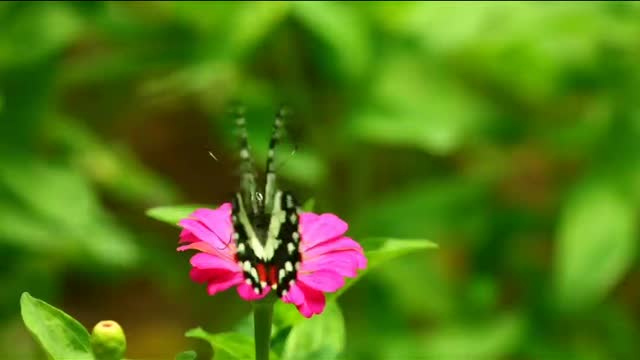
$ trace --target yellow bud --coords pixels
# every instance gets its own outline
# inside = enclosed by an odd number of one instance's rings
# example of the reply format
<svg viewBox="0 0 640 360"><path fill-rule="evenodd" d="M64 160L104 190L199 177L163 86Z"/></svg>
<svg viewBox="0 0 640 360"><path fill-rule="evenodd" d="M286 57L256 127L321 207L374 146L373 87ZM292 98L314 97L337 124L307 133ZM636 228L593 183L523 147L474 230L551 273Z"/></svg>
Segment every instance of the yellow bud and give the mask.
<svg viewBox="0 0 640 360"><path fill-rule="evenodd" d="M91 336L91 343L93 352L95 356L96 360L122 360L126 349L126 339L122 328L117 322L110 320L104 320L96 324L93 329Z"/></svg>

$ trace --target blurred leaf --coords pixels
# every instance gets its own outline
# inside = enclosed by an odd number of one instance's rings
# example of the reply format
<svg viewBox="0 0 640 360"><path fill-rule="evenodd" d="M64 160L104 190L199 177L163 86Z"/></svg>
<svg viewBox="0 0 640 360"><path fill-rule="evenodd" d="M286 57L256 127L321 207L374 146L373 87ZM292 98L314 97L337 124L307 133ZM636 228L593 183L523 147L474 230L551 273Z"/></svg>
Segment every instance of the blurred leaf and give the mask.
<svg viewBox="0 0 640 360"><path fill-rule="evenodd" d="M0 242L1 242L32 251L47 253L50 255L61 254L71 251L72 241L61 234L61 229L55 224L33 215L30 211L7 201L4 201L0 203ZM50 241L51 238L57 238L59 241Z"/></svg>
<svg viewBox="0 0 640 360"><path fill-rule="evenodd" d="M238 72L237 64L228 62L223 62L218 59L206 60L182 67L168 75L151 79L142 84L139 89L139 93L146 98L154 102L153 105L161 106L171 100L175 101L175 98L187 95L196 95L202 97L202 107L206 109L217 108L224 99L218 99L218 101L212 103L210 97L211 92L233 87L233 83L237 82Z"/></svg>
<svg viewBox="0 0 640 360"><path fill-rule="evenodd" d="M40 343L47 353L51 356L53 360L84 359L93 360L91 349L89 333L83 326L67 314L44 302L31 296L27 293L23 293L21 297L21 313L25 324L29 330Z"/></svg>
<svg viewBox="0 0 640 360"><path fill-rule="evenodd" d="M54 142L68 150L72 163L77 166L83 174L123 200L136 203L166 203L172 201L176 196L176 190L165 180L150 171L141 163L126 148L112 144L108 145L76 120L62 116L54 116L47 126L47 135Z"/></svg>
<svg viewBox="0 0 640 360"><path fill-rule="evenodd" d="M140 259L140 249L131 235L123 228L114 223L106 214L102 215L95 215L94 222L80 233L73 234L82 242L82 247L100 264L123 268L130 267L137 263ZM88 237L87 234L93 234Z"/></svg>
<svg viewBox="0 0 640 360"><path fill-rule="evenodd" d="M208 333L201 328L197 328L187 331L186 336L192 338L197 338L208 342L217 354L219 350L225 353L224 359L250 360L255 358L254 349L254 341L252 337L238 333L224 333L212 334ZM276 360L279 358L271 352L270 357L271 360ZM217 359L217 355L214 357Z"/></svg>
<svg viewBox="0 0 640 360"><path fill-rule="evenodd" d="M45 259L41 256L24 257L20 256L16 256L15 252L9 251L5 251L6 247L2 247L0 251L6 253L1 258L0 284L2 284L2 291L0 291L0 323L10 319L14 318L18 315L16 311L16 301L21 295L27 291L37 291L42 297L53 298L59 297L61 283L59 275L61 268L53 257ZM20 319L20 329L25 329ZM0 351L0 359L5 355ZM0 344L0 349L4 348ZM0 334L0 342L2 337Z"/></svg>
<svg viewBox="0 0 640 360"><path fill-rule="evenodd" d="M447 59L456 64L458 70L463 69L486 89L499 88L506 93L500 95L502 99L516 98L527 104L550 100L555 96L573 73L587 72L593 73L593 69L584 69L594 62L600 37L625 39L626 35L606 20L607 16L598 3L585 6L569 3L559 6L521 2L512 2L500 7L490 3L480 3L471 8L459 3L423 3L413 11L406 28L418 37L425 53L436 58ZM457 19L455 26L449 26L452 15ZM567 19L571 19L572 26L566 26Z"/></svg>
<svg viewBox="0 0 640 360"><path fill-rule="evenodd" d="M56 69L54 62L44 61L8 69L4 72L0 65L0 91L3 97L3 110L0 114L0 155L7 154L12 154L16 155L21 152L29 152L37 142L41 123L50 106L51 97Z"/></svg>
<svg viewBox="0 0 640 360"><path fill-rule="evenodd" d="M428 66L405 54L397 54L384 61L383 70L378 75L372 87L371 103L354 114L350 120L349 127L350 134L367 141L388 145L411 146L437 154L447 154L463 146L470 138L477 137L488 118L489 108L478 98L473 96L459 82L436 70L436 66Z"/></svg>
<svg viewBox="0 0 640 360"><path fill-rule="evenodd" d="M368 261L368 265L367 269L375 267L394 258L414 252L426 249L433 249L438 248L438 244L425 239L405 239L383 238L368 238L361 241L360 242L364 249Z"/></svg>
<svg viewBox="0 0 640 360"><path fill-rule="evenodd" d="M339 71L348 79L359 78L367 68L370 57L370 47L368 34L359 13L346 3L305 1L291 3L293 15L330 49L330 56L325 63L330 64L336 63Z"/></svg>
<svg viewBox="0 0 640 360"><path fill-rule="evenodd" d="M445 177L418 184L414 186L401 187L379 198L374 198L359 211L351 227L361 233L365 232L392 237L438 237L452 234L461 234L476 238L480 236L489 223L488 210L488 185L482 182L463 178Z"/></svg>
<svg viewBox="0 0 640 360"><path fill-rule="evenodd" d="M347 278L343 287L335 293L326 294L327 304L333 303L341 295L371 270L387 262L404 255L427 249L439 247L435 243L422 239L418 240L396 239L382 239L370 238L360 242L364 249L368 262L367 268L359 272L357 277L353 278ZM295 306L281 302L277 302L275 306L273 319L274 325L278 331L287 327L292 326L305 321L303 316L298 311Z"/></svg>
<svg viewBox="0 0 640 360"><path fill-rule="evenodd" d="M85 179L70 171L59 166L50 165L40 161L35 161L24 158L11 158L3 157L0 169L0 186L4 186L27 206L42 216L52 220L69 228L83 227L91 221L91 216L96 213L97 201Z"/></svg>
<svg viewBox="0 0 640 360"><path fill-rule="evenodd" d="M90 255L90 260L102 265L119 266L132 266L138 259L138 249L130 236L125 230L114 223L110 216L103 211L85 179L68 169L36 161L22 160L19 156L9 159L3 159L3 165L0 169L0 190L5 189L14 200L3 206L17 212L4 214L0 218L0 233L7 235L6 240L10 240L38 251L56 250L61 251L67 256L82 261L87 261L86 255ZM15 218L20 213L21 219ZM12 218L17 221L12 224Z"/></svg>
<svg viewBox="0 0 640 360"><path fill-rule="evenodd" d="M44 3L40 4L16 3L8 9L1 20L3 24L3 30L0 34L0 69L9 66L22 65L38 61L44 57L50 56L61 50L70 43L79 32L81 23L68 4L64 3Z"/></svg>
<svg viewBox="0 0 640 360"><path fill-rule="evenodd" d="M554 277L558 299L558 305L565 309L580 309L600 301L628 270L635 256L637 235L636 226L636 215L633 209L632 200L617 192L616 188L605 182L594 182L578 188L568 201L563 210L557 236Z"/></svg>
<svg viewBox="0 0 640 360"><path fill-rule="evenodd" d="M242 6L242 3L230 2L209 3L207 2L202 3L191 1L179 1L177 2L167 2L166 6L173 10L173 15L201 32L209 35L222 30L232 21L228 18L236 15Z"/></svg>
<svg viewBox="0 0 640 360"><path fill-rule="evenodd" d="M315 202L315 198L309 198L309 199L305 201L305 202L302 206L302 210L308 212L313 212L315 206L316 200Z"/></svg>
<svg viewBox="0 0 640 360"><path fill-rule="evenodd" d="M421 316L444 321L455 318L459 311L460 296L453 290L459 285L447 278L447 273L440 268L440 261L443 255L427 256L423 253L417 252L389 262L376 270L375 278L376 284L384 288L389 297L390 304L396 312L396 316ZM465 307L471 308L476 306L475 302L465 303ZM472 287L475 280L475 276L470 284L464 284L468 288ZM420 286L416 288L416 282L420 282Z"/></svg>
<svg viewBox="0 0 640 360"><path fill-rule="evenodd" d="M415 252L424 250L437 248L438 245L430 241L423 239L404 239L382 238L369 238L360 242L364 249L368 261L367 268L359 273L357 277L346 279L345 286L336 292L327 296L328 300L334 300L345 292L349 288L358 281L367 273L373 269L389 261L401 256Z"/></svg>
<svg viewBox="0 0 640 360"><path fill-rule="evenodd" d="M325 182L328 176L329 171L329 167L325 159L313 152L304 150L295 150L290 144L281 144L278 149L283 153L282 162L277 171L281 176L301 184L311 187L315 187L319 186ZM261 146L257 145L253 151L257 158L266 158L267 152L267 146ZM268 135L263 137L268 140ZM265 162L258 162L262 164Z"/></svg>
<svg viewBox="0 0 640 360"><path fill-rule="evenodd" d="M287 14L291 3L283 1L271 1L267 2L254 2L242 4L243 6L233 18L232 28L236 30L231 32L228 40L233 54L242 55L254 50L258 45Z"/></svg>
<svg viewBox="0 0 640 360"><path fill-rule="evenodd" d="M473 325L464 325L441 329L431 336L424 342L421 355L426 358L449 359L467 358L472 359L498 359L510 354L520 342L525 330L525 323L521 316L516 314L509 314L500 316L483 324Z"/></svg>
<svg viewBox="0 0 640 360"><path fill-rule="evenodd" d="M329 167L324 159L311 151L297 150L294 155L288 158L283 161L283 166L278 170L282 176L298 183L312 187L317 187L325 183L329 173ZM288 146L282 146L283 149L288 149Z"/></svg>
<svg viewBox="0 0 640 360"><path fill-rule="evenodd" d="M147 210L146 215L157 220L176 226L180 220L187 218L196 210L199 208L209 208L213 209L216 206L204 205L177 205L175 206L169 206L155 207Z"/></svg>
<svg viewBox="0 0 640 360"><path fill-rule="evenodd" d="M311 318L294 326L286 340L282 357L283 360L305 360L318 359L329 360L338 358L344 349L345 345L345 326L343 317L339 307L335 302L328 303L322 314Z"/></svg>
<svg viewBox="0 0 640 360"><path fill-rule="evenodd" d="M305 321L305 319L300 313L294 305L278 301L274 306L273 325L275 329L272 336L276 336L278 332Z"/></svg>
<svg viewBox="0 0 640 360"><path fill-rule="evenodd" d="M191 350L187 351L186 351L179 353L180 354L176 355L175 360L194 360L197 358L197 354L195 351Z"/></svg>

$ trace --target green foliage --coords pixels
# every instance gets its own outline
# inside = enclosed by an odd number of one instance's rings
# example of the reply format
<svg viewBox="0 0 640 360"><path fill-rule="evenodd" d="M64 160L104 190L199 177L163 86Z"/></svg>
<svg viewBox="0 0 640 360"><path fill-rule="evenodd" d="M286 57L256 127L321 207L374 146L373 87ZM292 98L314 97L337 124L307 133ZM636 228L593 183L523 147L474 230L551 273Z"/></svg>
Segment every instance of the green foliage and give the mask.
<svg viewBox="0 0 640 360"><path fill-rule="evenodd" d="M33 297L25 292L20 299L21 312L25 325L42 346L49 356L54 360L76 359L81 360L83 359L92 360L93 358L90 341L90 336L87 330L78 322L69 315L42 301Z"/></svg>
<svg viewBox="0 0 640 360"><path fill-rule="evenodd" d="M512 352L523 339L525 328L522 318L514 313L500 316L484 324L471 324L453 325L449 328L444 329L428 339L422 346L423 352L427 357L439 358L466 358L489 359L499 358L503 354Z"/></svg>
<svg viewBox="0 0 640 360"><path fill-rule="evenodd" d="M13 325L19 320L14 304L24 290L69 305L69 311L91 318L114 307L124 318L141 323L131 348L140 351L132 358L153 358L177 353L189 344L175 340L186 326L201 325L216 332L228 329L248 311L232 292L210 298L200 285L188 282L188 254L176 254L177 229L156 224L142 214L173 224L194 208L161 208L168 204L222 204L237 190L237 153L233 124L224 115L226 102L239 97L247 104L249 131L258 170L262 172L274 110L282 101L295 110L278 155L279 184L302 199L315 198L315 212L334 212L350 224L349 236L365 244L372 274L339 299L348 338L341 355L347 359L456 358L450 347L465 347L480 358L633 359L640 353L638 311L638 232L640 201L640 129L638 51L640 7L636 2L545 3L327 2L42 2L0 2L0 265L0 358L28 360L38 355ZM281 354L294 327L305 323L292 305L278 304L274 316L274 352ZM424 241L386 243L392 239L433 239L440 246L438 252L414 251L402 257L391 256L395 246L430 247ZM250 322L244 321L237 331L252 337Z"/></svg>
<svg viewBox="0 0 640 360"><path fill-rule="evenodd" d="M15 245L37 251L61 253L76 261L88 258L103 265L122 267L129 267L137 261L139 250L128 234L117 225L101 208L86 179L79 175L63 168L41 162L27 161L18 157L11 159L5 158L0 173L0 189L6 190L16 201L7 205L6 214L0 221L0 231L3 235L2 239Z"/></svg>
<svg viewBox="0 0 640 360"><path fill-rule="evenodd" d="M208 333L201 328L196 328L188 331L185 335L187 337L200 339L208 342L214 350L215 354L214 358L217 360L221 359L226 360L248 360L255 359L254 348L254 341L252 337L239 333L224 333L212 334ZM274 353L270 354L270 359L275 360L279 359Z"/></svg>
<svg viewBox="0 0 640 360"><path fill-rule="evenodd" d="M561 307L582 309L601 299L622 277L632 264L636 254L637 227L634 220L635 215L632 202L607 183L597 183L584 185L576 191L566 205L559 230L555 279L559 299L558 303Z"/></svg>
<svg viewBox="0 0 640 360"><path fill-rule="evenodd" d="M316 316L293 327L285 342L282 357L285 360L335 359L343 352L345 345L345 328L344 319L338 306L335 302L331 302L327 306L325 310L321 316Z"/></svg>
<svg viewBox="0 0 640 360"><path fill-rule="evenodd" d="M215 206L199 205L180 205L178 206L167 206L155 207L147 210L146 214L150 217L163 222L176 226L180 220L187 218L196 210L199 208L215 208Z"/></svg>
<svg viewBox="0 0 640 360"><path fill-rule="evenodd" d="M180 353L177 356L176 354L175 360L194 360L197 358L197 354L196 352L192 350L188 350Z"/></svg>
<svg viewBox="0 0 640 360"><path fill-rule="evenodd" d="M436 244L427 240L421 239L399 239L377 238L365 239L360 242L363 247L368 261L367 267L357 278L347 279L345 286L341 288L338 292L331 296L331 300L339 296L361 278L361 276L384 263L404 255L421 250L432 248L437 248Z"/></svg>

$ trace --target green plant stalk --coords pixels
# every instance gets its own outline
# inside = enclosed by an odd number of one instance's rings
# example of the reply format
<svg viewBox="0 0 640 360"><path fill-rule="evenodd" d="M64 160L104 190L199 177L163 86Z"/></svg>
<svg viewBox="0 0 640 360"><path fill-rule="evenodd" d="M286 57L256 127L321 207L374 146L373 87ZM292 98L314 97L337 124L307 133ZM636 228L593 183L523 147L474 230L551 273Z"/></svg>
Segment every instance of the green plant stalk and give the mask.
<svg viewBox="0 0 640 360"><path fill-rule="evenodd" d="M273 314L274 304L274 300L269 296L264 299L265 300L254 302L254 326L255 348L256 360L269 360L271 334Z"/></svg>

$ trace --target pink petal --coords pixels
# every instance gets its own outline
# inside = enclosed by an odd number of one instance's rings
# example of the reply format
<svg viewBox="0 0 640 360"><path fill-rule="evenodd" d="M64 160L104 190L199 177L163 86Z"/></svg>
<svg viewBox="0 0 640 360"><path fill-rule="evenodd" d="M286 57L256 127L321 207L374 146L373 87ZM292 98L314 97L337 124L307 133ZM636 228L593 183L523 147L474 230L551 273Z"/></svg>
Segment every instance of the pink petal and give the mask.
<svg viewBox="0 0 640 360"><path fill-rule="evenodd" d="M306 301L299 309L305 317L309 317L314 314L321 314L325 308L326 302L325 296L322 292L309 287L300 282L295 282L303 293Z"/></svg>
<svg viewBox="0 0 640 360"><path fill-rule="evenodd" d="M209 229L218 233L222 237L226 239L231 235L223 236L228 234L222 234L218 232L218 229L232 229L231 214L232 207L230 203L225 203L214 210L205 208L201 208L194 211L189 217L189 218L200 221Z"/></svg>
<svg viewBox="0 0 640 360"><path fill-rule="evenodd" d="M195 235L188 230L184 229L183 228L179 236L180 238L179 243L190 243L200 241Z"/></svg>
<svg viewBox="0 0 640 360"><path fill-rule="evenodd" d="M337 259L343 256L350 257L355 264L355 269L365 269L367 266L368 260L361 251L350 249L346 250L340 250L332 251L319 255L313 257L307 260L310 261L314 261L319 258Z"/></svg>
<svg viewBox="0 0 640 360"><path fill-rule="evenodd" d="M241 283L244 279L242 273L236 273L229 279L225 281L211 281L208 283L207 290L210 295L214 295L219 292L226 290L233 286Z"/></svg>
<svg viewBox="0 0 640 360"><path fill-rule="evenodd" d="M303 246L310 247L320 244L324 242L343 235L348 229L348 224L333 214L326 214L318 215L311 213L302 213L300 216L300 228Z"/></svg>
<svg viewBox="0 0 640 360"><path fill-rule="evenodd" d="M304 224L305 228L306 227L314 226L315 222L321 217L319 216L321 215L310 212L302 212L300 215L300 220L299 218L300 225Z"/></svg>
<svg viewBox="0 0 640 360"><path fill-rule="evenodd" d="M190 277L194 282L203 283L211 281L214 282L222 282L227 281L235 276L235 272L219 269L206 269L192 268L190 271Z"/></svg>
<svg viewBox="0 0 640 360"><path fill-rule="evenodd" d="M243 271L238 264L228 259L222 258L218 256L207 253L198 253L191 257L190 261L191 265L197 268L202 269L219 269L228 271L241 273Z"/></svg>
<svg viewBox="0 0 640 360"><path fill-rule="evenodd" d="M298 274L298 281L301 282L308 287L325 292L335 292L344 285L344 279L341 275L334 271L330 270L319 270L312 273L306 274Z"/></svg>
<svg viewBox="0 0 640 360"><path fill-rule="evenodd" d="M357 269L359 268L359 263L357 258L360 254L349 251L339 251L322 256L318 256L314 258L303 261L300 271L302 273L308 273L326 269L330 269L343 276L350 277L355 277L357 273Z"/></svg>
<svg viewBox="0 0 640 360"><path fill-rule="evenodd" d="M176 249L179 251L192 250L190 249L197 250L214 255L220 257L229 261L234 262L235 250L231 251L218 250L209 244L202 241L198 241L187 245L180 246Z"/></svg>
<svg viewBox="0 0 640 360"><path fill-rule="evenodd" d="M281 299L287 303L291 303L295 305L302 315L308 318L312 316L313 312L306 302L305 293L304 295L303 291L298 287L297 282L291 285L286 295Z"/></svg>
<svg viewBox="0 0 640 360"><path fill-rule="evenodd" d="M287 294L283 298L284 302L295 304L302 315L308 318L315 314L320 314L324 309L326 300L322 292L309 287L305 285L300 281L296 281L289 289Z"/></svg>
<svg viewBox="0 0 640 360"><path fill-rule="evenodd" d="M362 247L356 242L352 239L347 237L338 237L322 243L315 246L305 246L303 243L302 250L303 254L308 257L313 257L325 254L329 252L339 251L346 250L354 250L358 252L363 253Z"/></svg>
<svg viewBox="0 0 640 360"><path fill-rule="evenodd" d="M223 255L220 252L209 244L199 240L189 244L183 245L178 247L177 250L179 251L183 251L192 249L201 251L202 252L206 252L212 254ZM227 257L228 257L227 254L223 254Z"/></svg>
<svg viewBox="0 0 640 360"><path fill-rule="evenodd" d="M245 282L242 282L237 288L237 293L238 291L239 296L245 300L250 301L258 300L264 297L269 293L270 289L271 288L267 287L263 290L262 294L256 294L253 288Z"/></svg>
<svg viewBox="0 0 640 360"><path fill-rule="evenodd" d="M299 311L304 317L308 318L312 317L314 313L313 312L307 303L306 302L299 305L296 305Z"/></svg>
<svg viewBox="0 0 640 360"><path fill-rule="evenodd" d="M300 305L304 303L305 301L304 295L294 281L294 284L290 286L290 287L286 295L282 298L284 302L291 303L296 305Z"/></svg>
<svg viewBox="0 0 640 360"><path fill-rule="evenodd" d="M183 228L191 232L198 240L203 241L211 245L220 251L227 252L231 252L233 242L231 238L232 226L224 226L214 229L210 229L206 226L201 221L192 219L182 219L179 223Z"/></svg>

